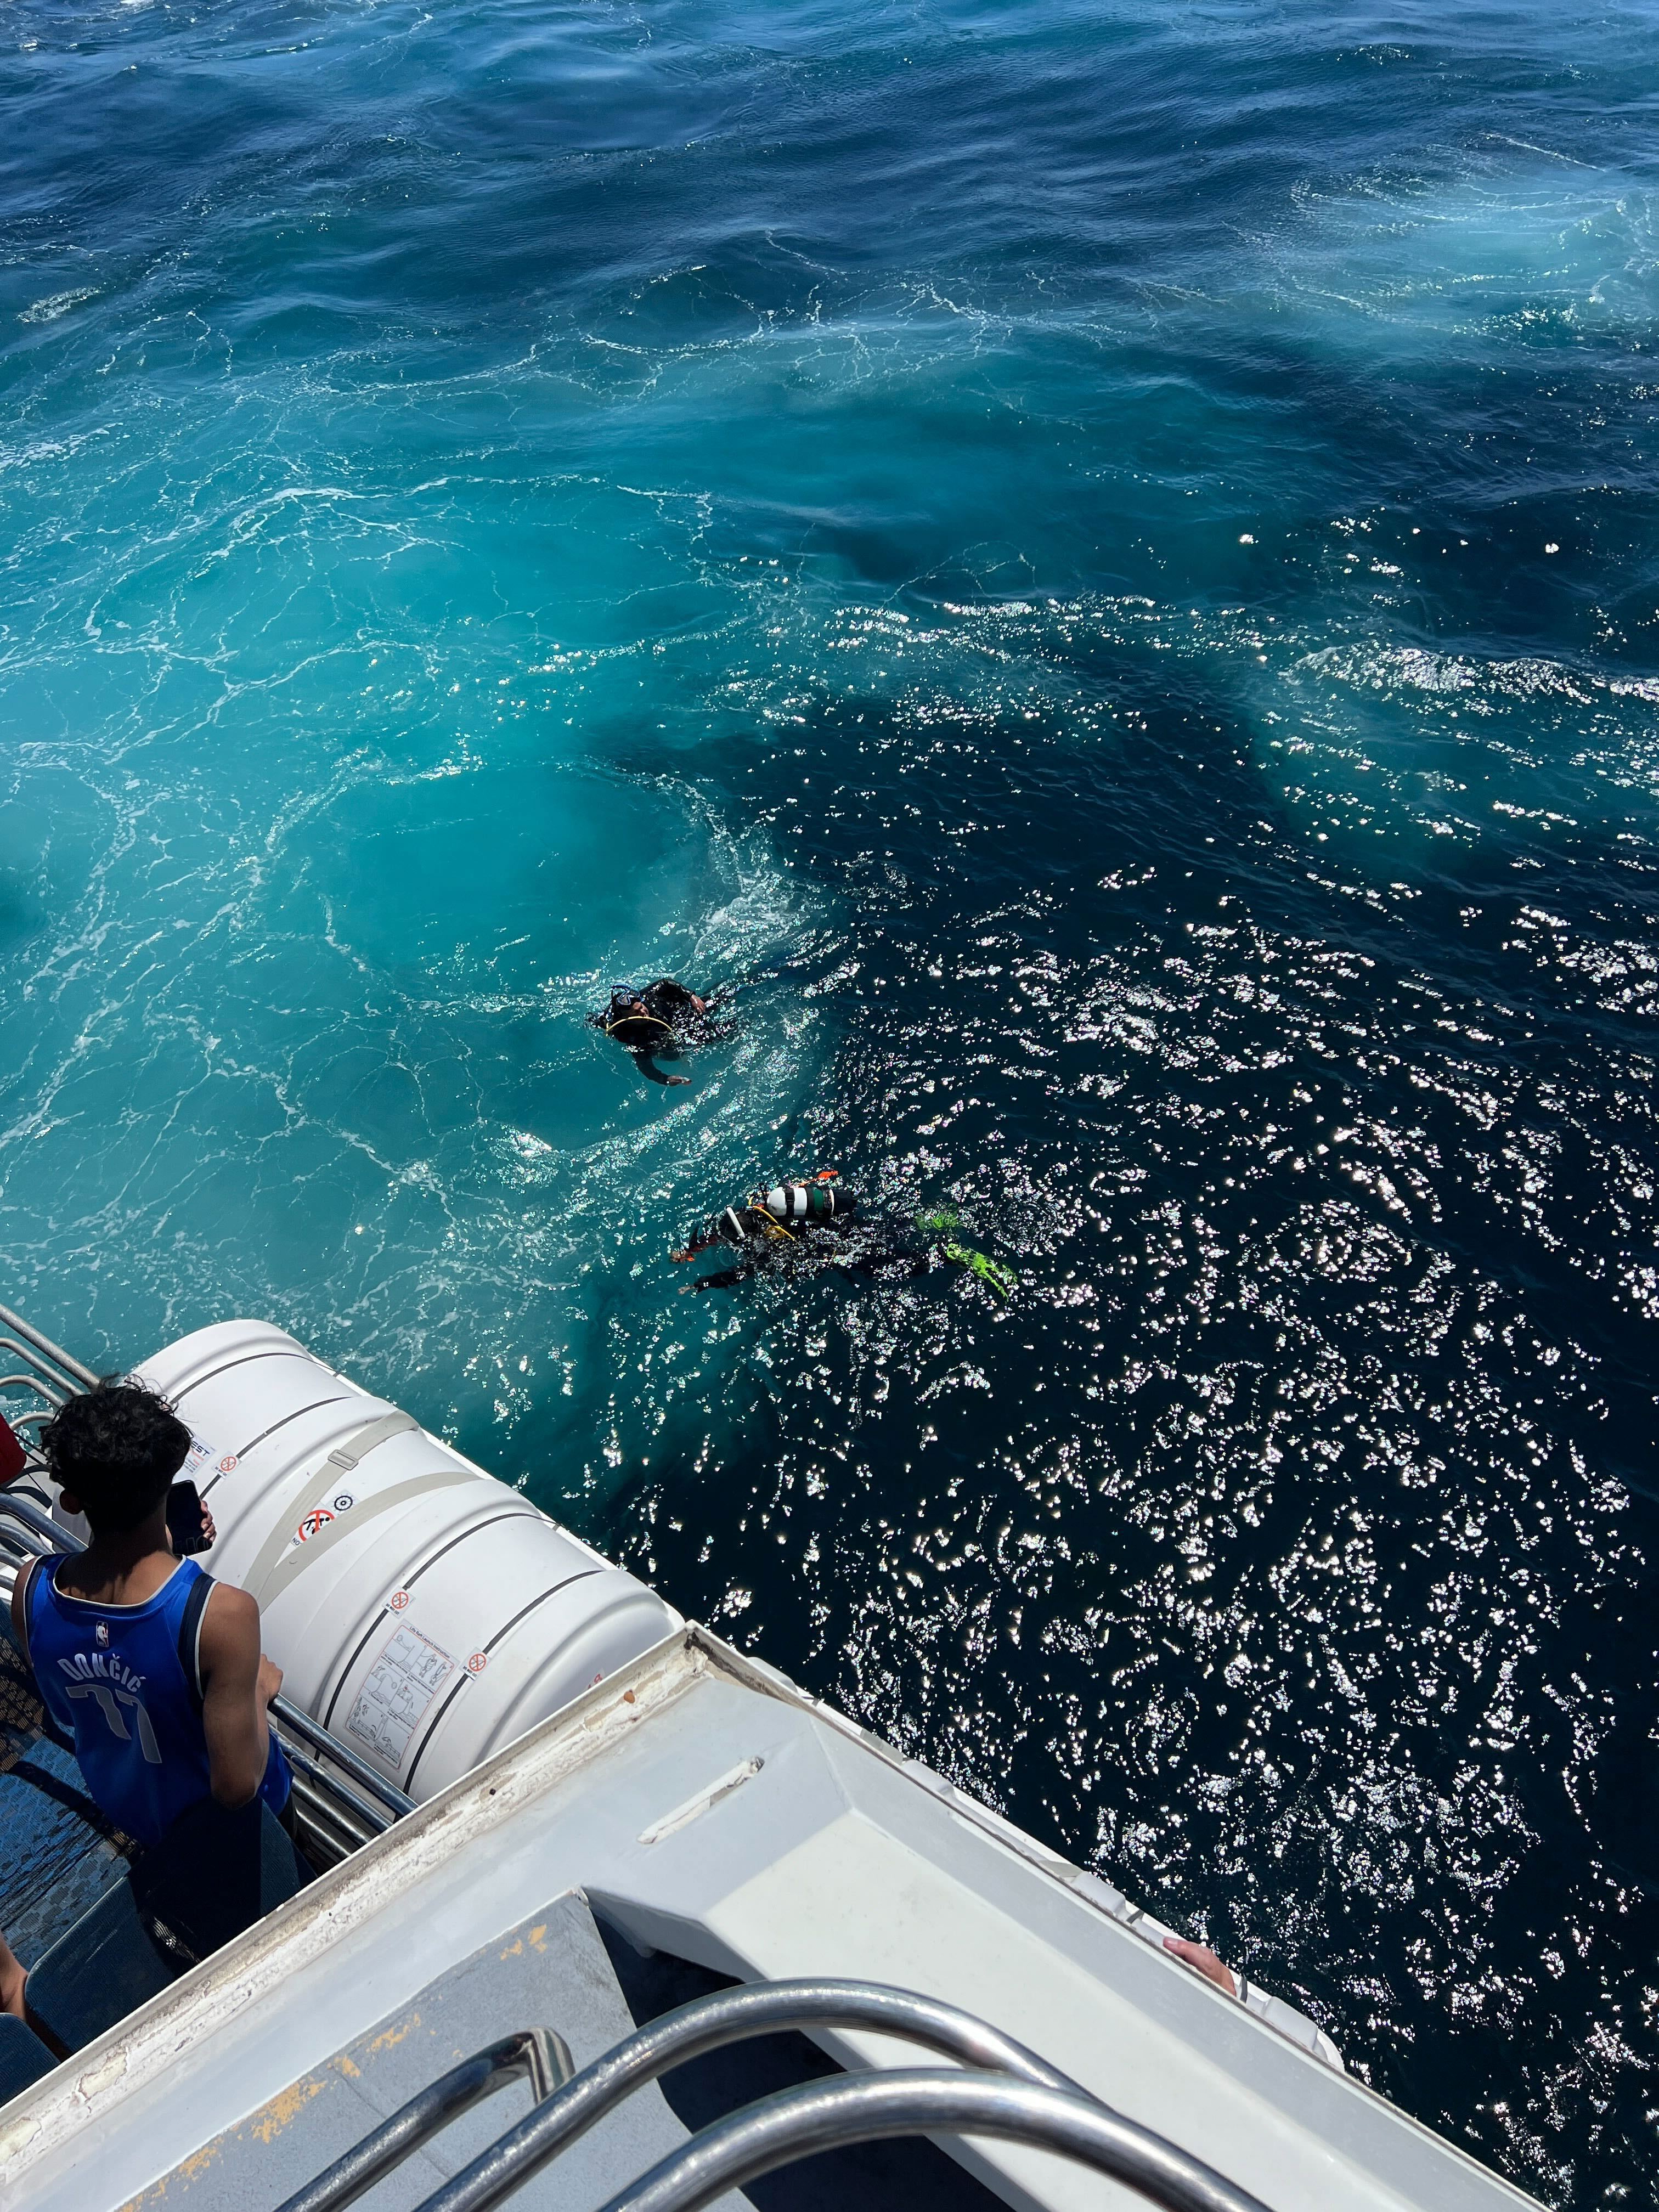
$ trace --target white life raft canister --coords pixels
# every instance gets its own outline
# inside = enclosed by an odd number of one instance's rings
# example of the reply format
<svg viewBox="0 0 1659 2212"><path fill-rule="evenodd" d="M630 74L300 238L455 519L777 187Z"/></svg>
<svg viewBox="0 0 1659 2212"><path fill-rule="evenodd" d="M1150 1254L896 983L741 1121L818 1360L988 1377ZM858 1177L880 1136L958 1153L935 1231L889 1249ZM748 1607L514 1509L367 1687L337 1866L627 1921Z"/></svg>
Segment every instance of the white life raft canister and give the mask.
<svg viewBox="0 0 1659 2212"><path fill-rule="evenodd" d="M197 1481L217 1524L217 1541L202 1562L216 1577L248 1589L260 1603L264 1649L284 1670L284 1693L411 1796L424 1800L682 1625L680 1617L650 1589L554 1522L523 1496L422 1430L412 1417L350 1382L281 1330L261 1322L234 1321L197 1331L144 1361L137 1376L173 1401L197 1442L184 1474Z"/></svg>

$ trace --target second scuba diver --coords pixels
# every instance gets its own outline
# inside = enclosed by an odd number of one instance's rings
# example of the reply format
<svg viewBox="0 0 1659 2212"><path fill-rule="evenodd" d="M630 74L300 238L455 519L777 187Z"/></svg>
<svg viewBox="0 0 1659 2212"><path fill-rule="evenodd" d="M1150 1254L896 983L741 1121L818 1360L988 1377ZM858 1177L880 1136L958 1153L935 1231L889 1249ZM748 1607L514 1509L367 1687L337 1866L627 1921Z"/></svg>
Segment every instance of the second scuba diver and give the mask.
<svg viewBox="0 0 1659 2212"><path fill-rule="evenodd" d="M601 1029L630 1053L639 1071L649 1079L668 1086L685 1086L690 1078L665 1073L654 1064L656 1058L677 1059L689 1048L715 1042L732 1034L732 1024L718 1020L714 1006L672 978L660 978L637 991L627 987L614 991L605 1012L588 1017L591 1026Z"/></svg>
<svg viewBox="0 0 1659 2212"><path fill-rule="evenodd" d="M941 1257L966 1267L1006 1301L1018 1284L1011 1268L951 1239L939 1243L938 1233L960 1226L954 1212L922 1218L915 1225L923 1241L906 1224L893 1221L872 1221L860 1215L854 1194L839 1185L838 1170L823 1170L804 1182L781 1184L752 1193L742 1206L729 1206L672 1259L687 1262L720 1246L736 1249L738 1265L698 1278L688 1289L696 1291L734 1285L770 1264L820 1259L849 1272L884 1278L917 1274L929 1268L936 1243Z"/></svg>

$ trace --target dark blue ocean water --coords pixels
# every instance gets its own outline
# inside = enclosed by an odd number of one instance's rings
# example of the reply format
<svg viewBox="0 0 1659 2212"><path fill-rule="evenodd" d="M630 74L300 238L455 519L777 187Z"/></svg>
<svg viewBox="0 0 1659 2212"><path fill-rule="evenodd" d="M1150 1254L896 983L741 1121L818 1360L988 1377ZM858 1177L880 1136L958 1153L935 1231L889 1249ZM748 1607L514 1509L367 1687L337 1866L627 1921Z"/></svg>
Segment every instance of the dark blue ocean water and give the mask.
<svg viewBox="0 0 1659 2212"><path fill-rule="evenodd" d="M1659 834L1659 50L1651 7L1024 4L340 0L12 1L0 29L0 1219L9 1298L88 1358L115 1363L233 1312L273 1316L624 1554L671 1595L1308 2005L1369 2081L1556 2205L1644 2200L1655 2172L1659 1847L1654 1636ZM1022 1279L1011 1305L948 1267L905 1284L778 1280L682 1300L670 1243L756 1176L828 1162L893 1214L950 1200ZM611 981L664 971L736 985L742 1032L678 1091L647 1086L581 1020Z"/></svg>

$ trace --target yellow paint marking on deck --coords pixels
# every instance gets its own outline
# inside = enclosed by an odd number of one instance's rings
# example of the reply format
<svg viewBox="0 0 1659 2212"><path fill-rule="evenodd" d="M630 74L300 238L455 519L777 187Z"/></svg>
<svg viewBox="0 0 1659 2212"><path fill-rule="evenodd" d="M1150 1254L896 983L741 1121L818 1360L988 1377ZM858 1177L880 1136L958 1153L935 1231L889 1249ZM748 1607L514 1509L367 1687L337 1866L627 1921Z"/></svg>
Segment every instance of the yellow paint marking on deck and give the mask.
<svg viewBox="0 0 1659 2212"><path fill-rule="evenodd" d="M421 2023L421 2015L416 2013L410 2015L407 2021L386 2030L368 2046L368 2055L373 2056L394 2047Z"/></svg>
<svg viewBox="0 0 1659 2212"><path fill-rule="evenodd" d="M258 2110L249 2123L249 2131L269 2147L307 2104L319 2094L325 2083L319 2076L312 2076L290 2085Z"/></svg>
<svg viewBox="0 0 1659 2212"><path fill-rule="evenodd" d="M187 2181L194 2181L208 2170L218 2157L224 2137L221 2136L214 2139L180 2161L177 2170L181 2178Z"/></svg>
<svg viewBox="0 0 1659 2212"><path fill-rule="evenodd" d="M120 2209L120 2212L144 2212L144 2208L157 2206L166 2198L171 2181L177 2179L187 2184L198 2180L216 2161L228 2135L221 2134L180 2161L172 2172L163 2176L148 2190L128 2200Z"/></svg>

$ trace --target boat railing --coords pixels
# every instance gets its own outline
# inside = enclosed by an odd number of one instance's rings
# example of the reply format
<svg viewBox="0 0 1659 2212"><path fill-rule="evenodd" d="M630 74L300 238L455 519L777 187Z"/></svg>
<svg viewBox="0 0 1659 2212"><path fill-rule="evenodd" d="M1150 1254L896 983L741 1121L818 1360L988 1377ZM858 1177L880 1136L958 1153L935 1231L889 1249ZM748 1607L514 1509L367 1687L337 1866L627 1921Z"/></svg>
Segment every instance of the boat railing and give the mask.
<svg viewBox="0 0 1659 2212"><path fill-rule="evenodd" d="M538 2106L573 2077L574 2067L568 2045L554 2031L536 2027L517 2033L468 2057L417 2094L301 2191L287 2198L278 2212L340 2212L475 2105L519 2077L527 2078L533 2102Z"/></svg>
<svg viewBox="0 0 1659 2212"><path fill-rule="evenodd" d="M604 2212L690 2212L768 2172L837 2146L908 2134L994 2136L1055 2152L1106 2173L1167 2212L1267 2212L1259 2200L1164 2138L1123 2118L1000 2030L949 2004L894 1987L841 1980L794 1980L718 1991L650 2023L549 2094L538 2089L532 2112L424 2200L418 2212L489 2212L647 2083L713 2049L786 2030L864 2030L917 2045L957 2062L952 2068L886 2071L817 2082L760 2100L710 2126L611 2197ZM343 2212L343 2208L447 2121L496 2087L503 2044L475 2056L434 2083L280 2208L278 2212Z"/></svg>
<svg viewBox="0 0 1659 2212"><path fill-rule="evenodd" d="M1154 2132L1139 2127L1085 2095L981 2072L918 2069L814 2083L767 2098L703 2130L683 2148L610 2198L601 2212L693 2212L767 2174L828 2150L897 2136L991 2136L1057 2154L1110 2178L1165 2212L1268 2212L1262 2202ZM437 2212L454 2200L454 2184L428 2198L418 2212Z"/></svg>
<svg viewBox="0 0 1659 2212"><path fill-rule="evenodd" d="M41 1470L38 1430L71 1395L94 1388L99 1379L95 1374L4 1305L0 1304L0 1366L10 1367L15 1361L15 1371L0 1372L0 1398L5 1401L6 1418L25 1450L32 1472Z"/></svg>

